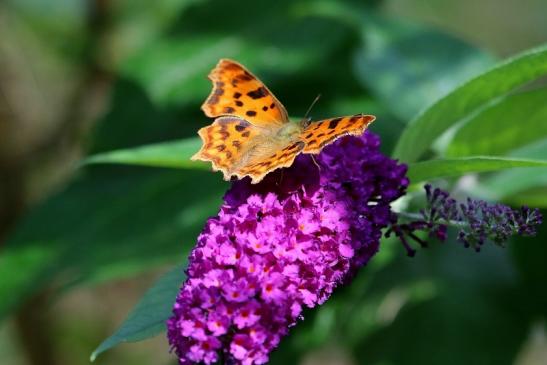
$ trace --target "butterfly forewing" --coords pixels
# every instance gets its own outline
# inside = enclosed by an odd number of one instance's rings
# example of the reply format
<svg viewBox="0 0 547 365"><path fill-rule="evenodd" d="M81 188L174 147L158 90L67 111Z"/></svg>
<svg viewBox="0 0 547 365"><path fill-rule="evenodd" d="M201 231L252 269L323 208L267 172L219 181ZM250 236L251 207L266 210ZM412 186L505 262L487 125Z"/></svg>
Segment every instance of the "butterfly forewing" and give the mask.
<svg viewBox="0 0 547 365"><path fill-rule="evenodd" d="M227 59L222 59L210 73L209 77L213 84L213 90L201 108L207 116L212 117L231 115L240 117L257 126L273 128L277 127L289 122L286 110L283 106L260 80L238 63Z"/></svg>
<svg viewBox="0 0 547 365"><path fill-rule="evenodd" d="M375 117L371 115L366 115L358 114L358 115L334 118L313 122L301 132L301 138L305 145L302 151L304 153L312 154L319 153L323 147L335 141L336 139L345 135L360 135L364 132L368 125L374 121Z"/></svg>

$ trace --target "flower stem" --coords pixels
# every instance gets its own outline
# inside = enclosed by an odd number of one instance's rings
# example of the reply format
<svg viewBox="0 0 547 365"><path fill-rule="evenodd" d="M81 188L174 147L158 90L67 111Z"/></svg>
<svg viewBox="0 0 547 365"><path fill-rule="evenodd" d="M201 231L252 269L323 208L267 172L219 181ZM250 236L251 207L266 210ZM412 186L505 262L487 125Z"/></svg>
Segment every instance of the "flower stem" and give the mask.
<svg viewBox="0 0 547 365"><path fill-rule="evenodd" d="M394 212L400 217L405 218L405 219L414 221L423 220L424 218L420 213L408 212L400 211L402 212ZM464 221L448 220L443 219L439 217L437 220L440 224L444 224L446 225L460 228L469 226L468 222Z"/></svg>

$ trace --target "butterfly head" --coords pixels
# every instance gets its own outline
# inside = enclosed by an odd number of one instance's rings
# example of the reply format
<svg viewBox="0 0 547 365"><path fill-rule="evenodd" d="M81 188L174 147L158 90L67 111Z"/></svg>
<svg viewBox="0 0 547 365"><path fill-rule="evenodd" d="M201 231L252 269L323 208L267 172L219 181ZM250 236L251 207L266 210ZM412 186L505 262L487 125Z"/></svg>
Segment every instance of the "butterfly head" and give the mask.
<svg viewBox="0 0 547 365"><path fill-rule="evenodd" d="M312 118L308 116L304 117L299 123L300 124L302 128L306 128L311 124L312 120Z"/></svg>
<svg viewBox="0 0 547 365"><path fill-rule="evenodd" d="M304 128L308 127L311 123L312 119L309 115L309 114L314 106L320 98L322 94L318 94L309 107L304 117L300 122L301 126Z"/></svg>

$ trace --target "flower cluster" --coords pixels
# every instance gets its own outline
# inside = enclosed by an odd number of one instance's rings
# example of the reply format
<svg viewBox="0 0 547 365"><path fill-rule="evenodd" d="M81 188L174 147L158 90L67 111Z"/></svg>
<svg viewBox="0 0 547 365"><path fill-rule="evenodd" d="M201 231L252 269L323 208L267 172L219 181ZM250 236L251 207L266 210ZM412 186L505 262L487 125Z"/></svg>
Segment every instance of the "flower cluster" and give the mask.
<svg viewBox="0 0 547 365"><path fill-rule="evenodd" d="M466 203L459 203L446 192L438 188L432 189L431 185L426 185L426 208L420 211L420 219L401 224L393 223L386 233L387 237L393 233L400 238L410 257L416 253L410 246L405 236L409 237L423 246L427 244L414 233L420 230L429 232L430 236L434 236L443 242L447 237L447 227L450 225L458 228L457 239L467 247L472 247L478 252L487 239L501 246L513 235L534 236L538 225L542 223L542 217L538 209L531 209L525 206L515 211L504 204L490 204L486 201L467 198Z"/></svg>
<svg viewBox="0 0 547 365"><path fill-rule="evenodd" d="M259 184L251 185L248 180L236 181L227 193L218 216L209 219L189 259L187 278L176 300L172 316L168 321L168 337L182 364L200 363L261 364L267 362L269 354L301 316L304 308L312 308L326 301L336 286L347 280L377 252L382 229L394 219L389 203L402 195L407 187L406 166L389 159L379 152L379 137L367 132L363 137L345 137L324 149L315 162L307 155L299 156L292 167L271 173Z"/></svg>

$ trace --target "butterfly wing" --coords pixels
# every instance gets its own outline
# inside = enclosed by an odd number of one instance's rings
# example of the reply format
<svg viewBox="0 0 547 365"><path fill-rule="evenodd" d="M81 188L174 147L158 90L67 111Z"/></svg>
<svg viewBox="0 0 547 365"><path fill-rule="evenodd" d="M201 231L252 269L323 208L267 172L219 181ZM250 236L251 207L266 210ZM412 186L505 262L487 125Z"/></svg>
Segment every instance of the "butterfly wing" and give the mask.
<svg viewBox="0 0 547 365"><path fill-rule="evenodd" d="M239 178L246 176L250 176L253 184L260 182L268 173L282 167L288 167L292 165L297 155L301 152L305 145L303 142L296 139L283 146L278 146L274 145L268 146L257 155L254 159L238 169L235 173Z"/></svg>
<svg viewBox="0 0 547 365"><path fill-rule="evenodd" d="M302 151L303 153L312 154L316 154L320 152L323 147L335 141L336 139L345 135L361 135L365 131L369 124L375 120L375 116L358 114L358 115L334 118L313 122L301 132L301 140L306 144Z"/></svg>
<svg viewBox="0 0 547 365"><path fill-rule="evenodd" d="M300 141L297 134L286 140L276 140L269 135L268 131L254 125L243 119L236 117L227 116L218 118L209 126L200 129L198 133L204 143L199 152L192 156L192 160L212 161L213 171L222 171L226 181L234 175L241 179L246 176L250 176L253 184L259 182L267 173L281 167L290 166L297 155L304 147L304 143Z"/></svg>
<svg viewBox="0 0 547 365"><path fill-rule="evenodd" d="M289 122L286 110L262 82L237 62L222 59L208 76L213 83L213 90L201 108L207 116L217 118L214 123L199 130L199 134L203 141L203 147L191 159L196 160L212 161L213 169L222 171L226 180L234 175L240 178L250 176L253 184L261 181L266 174L278 168L290 166L299 153L319 153L323 147L345 134L360 135L375 118L369 115L359 115L329 119L312 123L305 128L299 126L287 134L285 128L280 132L285 124Z"/></svg>
<svg viewBox="0 0 547 365"><path fill-rule="evenodd" d="M257 126L266 127L280 126L289 122L287 112L283 106L260 80L241 65L234 61L226 59L222 59L210 73L209 78L213 84L213 90L202 106L202 109L208 117L216 117L230 115L240 117Z"/></svg>
<svg viewBox="0 0 547 365"><path fill-rule="evenodd" d="M203 142L201 149L190 159L194 160L211 161L214 171L222 171L224 175L224 180L229 180L238 164L240 164L244 156L253 148L256 143L256 137L260 134L260 130L245 120L235 117L219 117L212 124L199 130L198 133Z"/></svg>

